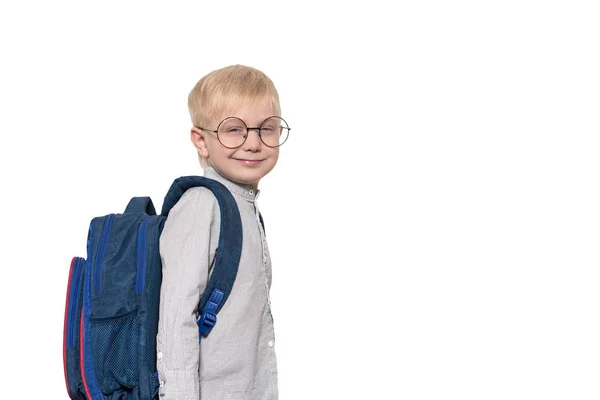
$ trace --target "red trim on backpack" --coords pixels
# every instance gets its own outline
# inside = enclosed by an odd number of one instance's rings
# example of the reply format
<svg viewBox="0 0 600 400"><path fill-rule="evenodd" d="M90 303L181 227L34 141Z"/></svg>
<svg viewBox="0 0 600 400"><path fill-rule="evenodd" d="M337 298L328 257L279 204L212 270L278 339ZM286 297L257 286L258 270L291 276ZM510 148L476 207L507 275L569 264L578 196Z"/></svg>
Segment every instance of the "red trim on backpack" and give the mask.
<svg viewBox="0 0 600 400"><path fill-rule="evenodd" d="M67 290L65 310L64 319L63 344L63 360L65 380L67 392L70 398L71 397L71 393L69 388L67 368L67 339L68 317L68 309L70 296L71 286L71 282L74 264L77 257L73 257L71 263L68 281Z"/></svg>

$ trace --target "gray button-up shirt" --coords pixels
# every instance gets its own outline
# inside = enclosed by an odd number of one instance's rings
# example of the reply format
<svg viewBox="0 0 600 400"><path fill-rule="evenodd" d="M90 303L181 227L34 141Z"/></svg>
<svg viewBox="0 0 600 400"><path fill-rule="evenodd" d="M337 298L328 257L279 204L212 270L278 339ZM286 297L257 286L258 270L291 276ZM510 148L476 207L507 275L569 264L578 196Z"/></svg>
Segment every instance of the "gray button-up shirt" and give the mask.
<svg viewBox="0 0 600 400"><path fill-rule="evenodd" d="M160 385L159 392L161 400L274 400L278 398L277 369L274 345L275 341L269 294L271 282L271 263L265 235L259 220L256 200L258 193L250 187L230 181L211 168L206 168L204 176L219 181L230 190L240 210L243 230L243 247L237 276L229 298L217 316L217 323L207 337L199 341L197 306L210 274L218 243L220 222L220 211L215 197L209 189L200 187L189 189L169 213L160 240L160 251L163 268L163 277L161 289L159 324L157 339L157 363Z"/></svg>

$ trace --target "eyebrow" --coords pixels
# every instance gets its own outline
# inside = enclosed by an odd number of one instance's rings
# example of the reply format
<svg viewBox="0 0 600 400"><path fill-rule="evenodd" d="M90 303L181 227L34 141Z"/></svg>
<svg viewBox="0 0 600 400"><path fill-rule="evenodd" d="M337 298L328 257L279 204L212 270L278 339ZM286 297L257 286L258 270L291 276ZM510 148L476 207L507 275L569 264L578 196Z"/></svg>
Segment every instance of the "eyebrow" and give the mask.
<svg viewBox="0 0 600 400"><path fill-rule="evenodd" d="M249 124L246 119L240 117L235 115L231 115L227 117L225 117L222 121L225 119L229 118L234 117L242 121L249 127L254 126L258 127L259 126L265 121L271 117L278 116L274 114L275 115L269 115L258 120L261 121L256 124Z"/></svg>

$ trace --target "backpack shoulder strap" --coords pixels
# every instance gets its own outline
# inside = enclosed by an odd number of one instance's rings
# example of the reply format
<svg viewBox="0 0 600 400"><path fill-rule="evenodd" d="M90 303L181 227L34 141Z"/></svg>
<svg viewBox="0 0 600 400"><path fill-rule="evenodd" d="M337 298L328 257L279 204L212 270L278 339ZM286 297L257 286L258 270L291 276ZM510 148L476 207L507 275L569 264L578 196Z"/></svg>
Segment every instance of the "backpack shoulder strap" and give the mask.
<svg viewBox="0 0 600 400"><path fill-rule="evenodd" d="M216 322L216 315L221 309L228 297L236 277L241 256L243 234L240 213L236 202L229 190L221 183L208 178L197 176L186 176L175 179L164 199L161 215L167 217L171 209L188 189L199 186L209 188L216 197L220 210L220 232L214 267L204 292L201 297L198 309L201 316L197 322L201 333L200 338L208 334Z"/></svg>

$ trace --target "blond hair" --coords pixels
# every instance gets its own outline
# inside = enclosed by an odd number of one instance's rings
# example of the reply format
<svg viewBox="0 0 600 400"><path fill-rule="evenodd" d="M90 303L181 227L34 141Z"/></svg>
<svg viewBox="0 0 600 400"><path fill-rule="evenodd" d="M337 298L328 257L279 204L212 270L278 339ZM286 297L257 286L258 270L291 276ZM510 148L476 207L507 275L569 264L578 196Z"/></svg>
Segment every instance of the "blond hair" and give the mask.
<svg viewBox="0 0 600 400"><path fill-rule="evenodd" d="M261 102L275 110L275 115L281 116L280 106L278 93L271 79L264 73L254 68L242 65L232 65L209 73L199 80L189 94L188 99L188 106L193 126L206 128L220 114L233 106L245 108L249 108ZM201 164L204 169L208 164L205 158L198 155ZM210 125L209 129L217 129Z"/></svg>

